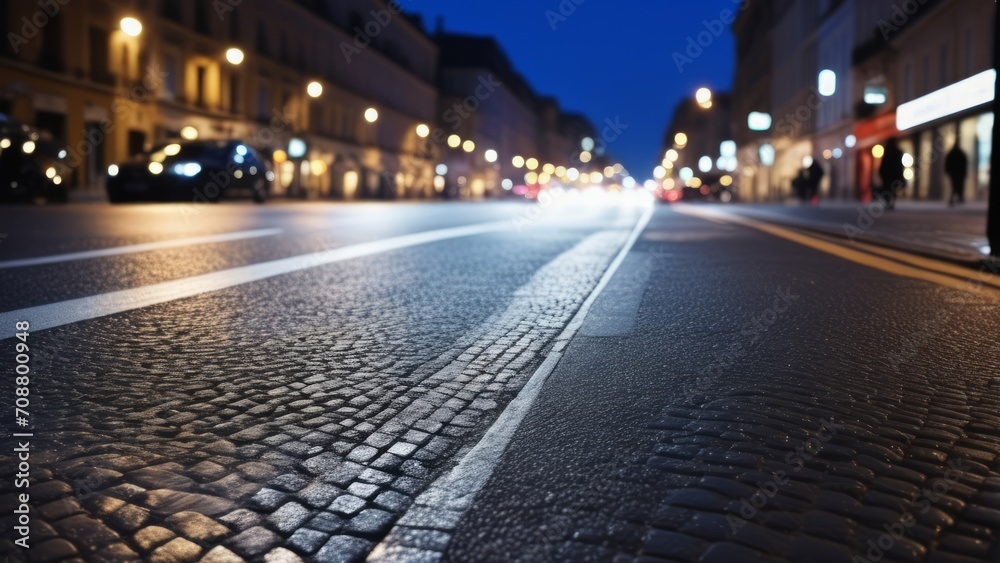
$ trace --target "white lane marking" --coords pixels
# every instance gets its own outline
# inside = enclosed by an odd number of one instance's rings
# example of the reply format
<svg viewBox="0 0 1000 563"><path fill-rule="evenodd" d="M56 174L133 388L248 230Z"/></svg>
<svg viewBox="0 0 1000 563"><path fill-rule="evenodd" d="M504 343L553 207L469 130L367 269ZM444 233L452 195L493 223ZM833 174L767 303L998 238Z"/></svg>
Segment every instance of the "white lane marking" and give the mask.
<svg viewBox="0 0 1000 563"><path fill-rule="evenodd" d="M423 244L493 232L508 230L512 227L508 221L496 222L438 230L396 237L251 265L130 289L117 291L60 302L0 313L0 340L15 336L15 321L30 321L32 331L43 330L220 290L293 272L333 263Z"/></svg>
<svg viewBox="0 0 1000 563"><path fill-rule="evenodd" d="M452 470L439 478L417 498L413 505L399 521L406 522L408 513L414 512L449 515L439 519L441 531L448 531L454 527L443 522L456 522L472 505L475 498L490 478L517 429L537 398L544 384L559 363L568 344L583 324L591 308L617 271L648 224L655 210L653 206L649 206L638 221L629 237L598 283L569 323L556 339L550 352L518 394L509 404L479 442L466 454ZM406 548L394 542L395 527L383 542L374 548L367 559L371 562L406 561ZM405 523L396 528L406 528Z"/></svg>
<svg viewBox="0 0 1000 563"><path fill-rule="evenodd" d="M271 228L183 238L130 245L87 251L4 261L0 261L0 269L5 269L41 265L143 252L194 245L225 242L278 235L284 230L276 228Z"/></svg>

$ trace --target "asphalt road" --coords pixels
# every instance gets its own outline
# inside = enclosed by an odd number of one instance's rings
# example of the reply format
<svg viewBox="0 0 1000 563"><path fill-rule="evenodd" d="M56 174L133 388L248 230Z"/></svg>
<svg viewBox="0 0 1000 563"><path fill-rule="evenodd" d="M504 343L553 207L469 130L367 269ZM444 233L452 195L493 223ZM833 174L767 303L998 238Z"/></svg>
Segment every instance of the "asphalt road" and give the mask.
<svg viewBox="0 0 1000 563"><path fill-rule="evenodd" d="M0 553L14 560L299 561L603 561L660 560L989 561L1000 529L1000 381L996 276L821 240L788 230L768 232L736 215L697 208L649 208L637 200L604 199L554 204L308 204L180 206L164 205L0 208L0 322L27 321L31 374L27 427L14 426L14 378L1 381L7 431L30 432L30 488L16 488L14 448L20 443L4 434ZM30 493L30 550L15 548L18 494ZM0 326L0 364L9 375L17 364L13 327Z"/></svg>

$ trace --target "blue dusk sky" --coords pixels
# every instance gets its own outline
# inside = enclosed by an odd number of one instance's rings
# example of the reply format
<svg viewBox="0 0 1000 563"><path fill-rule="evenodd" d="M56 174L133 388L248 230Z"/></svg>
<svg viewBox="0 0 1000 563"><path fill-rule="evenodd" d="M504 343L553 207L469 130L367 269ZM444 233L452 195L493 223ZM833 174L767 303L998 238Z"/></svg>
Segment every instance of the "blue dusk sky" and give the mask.
<svg viewBox="0 0 1000 563"><path fill-rule="evenodd" d="M741 0L507 0L502 2L470 0L403 0L403 9L423 15L427 31L433 34L439 17L443 17L446 32L496 36L515 67L539 94L556 96L564 110L585 113L601 132L607 119L627 126L618 138L608 143L608 149L639 181L651 177L653 167L659 162L662 136L677 103L704 85L719 92L731 88L735 54L734 42L728 25L722 25L722 18L737 12ZM702 46L690 47L700 36Z"/></svg>

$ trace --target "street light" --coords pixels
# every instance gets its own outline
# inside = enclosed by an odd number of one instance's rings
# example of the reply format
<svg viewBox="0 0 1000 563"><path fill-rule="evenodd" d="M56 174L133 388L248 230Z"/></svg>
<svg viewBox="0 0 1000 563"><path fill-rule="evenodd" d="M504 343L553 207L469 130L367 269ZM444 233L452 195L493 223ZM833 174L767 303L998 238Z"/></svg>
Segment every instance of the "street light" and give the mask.
<svg viewBox="0 0 1000 563"><path fill-rule="evenodd" d="M675 135L674 140L675 144L680 148L684 148L688 142L688 137L684 132L680 132Z"/></svg>
<svg viewBox="0 0 1000 563"><path fill-rule="evenodd" d="M517 155L519 156L514 156L512 160L512 165L516 168L520 169L521 168L525 165L525 159L521 156Z"/></svg>
<svg viewBox="0 0 1000 563"><path fill-rule="evenodd" d="M821 95L825 97L833 96L836 92L837 88L837 76L835 72L826 68L820 72L818 76L818 90Z"/></svg>
<svg viewBox="0 0 1000 563"><path fill-rule="evenodd" d="M489 163L495 163L498 159L498 152L492 149L488 149L484 154L485 160Z"/></svg>
<svg viewBox="0 0 1000 563"><path fill-rule="evenodd" d="M472 153L475 149L475 144L474 142L470 140L466 140L463 144L462 146L463 150L467 153Z"/></svg>
<svg viewBox="0 0 1000 563"><path fill-rule="evenodd" d="M311 81L307 86L307 94L313 98L317 98L321 96L323 92L323 86L317 81Z"/></svg>
<svg viewBox="0 0 1000 563"><path fill-rule="evenodd" d="M704 87L697 90L695 95L695 99L699 106L705 109L710 109L712 106L712 99L713 95L710 89Z"/></svg>
<svg viewBox="0 0 1000 563"><path fill-rule="evenodd" d="M238 48L231 48L226 51L226 60L231 64L235 66L240 65L243 61L245 57L243 51Z"/></svg>
<svg viewBox="0 0 1000 563"><path fill-rule="evenodd" d="M748 116L748 127L751 131L760 132L769 130L772 125L772 118L770 114L763 112L751 112Z"/></svg>
<svg viewBox="0 0 1000 563"><path fill-rule="evenodd" d="M423 138L427 138L430 134L430 129L428 125L424 124L419 124L416 128L416 133L418 137Z"/></svg>
<svg viewBox="0 0 1000 563"><path fill-rule="evenodd" d="M141 34L143 26L139 20L133 17L125 17L120 22L120 29L127 35L133 37L137 37Z"/></svg>
<svg viewBox="0 0 1000 563"><path fill-rule="evenodd" d="M703 156L699 161L699 170L704 173L707 173L711 171L713 166L712 158L708 156Z"/></svg>
<svg viewBox="0 0 1000 563"><path fill-rule="evenodd" d="M378 111L374 108L368 108L365 112L364 116L367 122L371 123L375 123L378 119L379 115Z"/></svg>
<svg viewBox="0 0 1000 563"><path fill-rule="evenodd" d="M460 137L456 134L453 134L448 137L447 142L448 146L452 148L458 148L462 142Z"/></svg>

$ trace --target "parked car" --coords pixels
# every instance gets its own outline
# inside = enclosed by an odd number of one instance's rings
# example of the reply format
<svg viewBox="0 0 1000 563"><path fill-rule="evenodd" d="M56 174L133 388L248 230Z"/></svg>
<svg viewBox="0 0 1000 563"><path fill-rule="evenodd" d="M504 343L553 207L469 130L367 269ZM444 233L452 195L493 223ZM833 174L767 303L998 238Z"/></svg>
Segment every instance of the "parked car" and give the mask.
<svg viewBox="0 0 1000 563"><path fill-rule="evenodd" d="M0 114L0 202L30 202L38 198L44 198L49 201L65 201L67 197L66 187L72 170L67 161L68 153L65 146L52 138L47 132L41 131Z"/></svg>
<svg viewBox="0 0 1000 563"><path fill-rule="evenodd" d="M163 145L147 153L141 153L128 162L110 165L106 184L109 200L113 203L136 201L173 201L214 202L243 193L249 195L258 203L264 203L270 183L274 177L266 162L256 150L237 140L207 141L175 142Z"/></svg>

